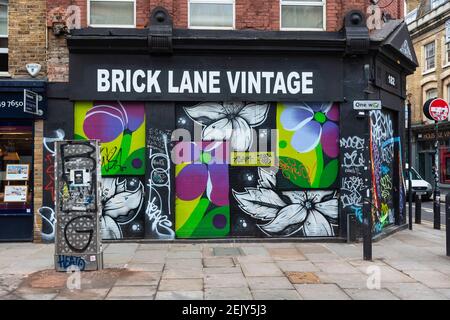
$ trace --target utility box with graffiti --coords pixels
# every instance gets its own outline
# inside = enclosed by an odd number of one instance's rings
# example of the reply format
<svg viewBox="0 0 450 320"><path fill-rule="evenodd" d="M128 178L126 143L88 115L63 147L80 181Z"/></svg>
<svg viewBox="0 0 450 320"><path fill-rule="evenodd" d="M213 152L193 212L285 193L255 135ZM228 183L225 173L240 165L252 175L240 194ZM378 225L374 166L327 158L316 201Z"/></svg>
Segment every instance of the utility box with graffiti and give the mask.
<svg viewBox="0 0 450 320"><path fill-rule="evenodd" d="M65 271L69 269L83 271L103 269L103 258L100 229L101 205L101 173L99 143L96 139L85 141L59 141L55 143L55 190L56 196L55 200L56 220L57 221L55 243L55 266L57 271Z"/></svg>

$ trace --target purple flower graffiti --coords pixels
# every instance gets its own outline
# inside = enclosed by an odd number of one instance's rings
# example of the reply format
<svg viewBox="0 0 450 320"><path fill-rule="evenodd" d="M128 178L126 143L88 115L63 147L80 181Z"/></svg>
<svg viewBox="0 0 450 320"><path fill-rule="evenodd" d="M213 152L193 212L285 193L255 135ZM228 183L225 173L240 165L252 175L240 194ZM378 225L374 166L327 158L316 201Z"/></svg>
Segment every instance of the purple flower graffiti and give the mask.
<svg viewBox="0 0 450 320"><path fill-rule="evenodd" d="M184 167L177 176L176 183L176 192L179 199L186 201L190 201L199 197L205 193L210 201L217 206L224 206L229 205L228 192L229 185L228 180L228 166L222 157L226 157L227 153L223 152L223 148L227 148L225 143L217 143L203 142L199 143L191 142L179 142L175 148L177 156L184 152L190 153L180 155L183 160L188 159L189 162L193 162Z"/></svg>
<svg viewBox="0 0 450 320"><path fill-rule="evenodd" d="M336 142L339 138L339 126L334 121L339 121L339 112L338 105L334 103L314 103L302 102L300 103L285 103L286 108L281 115L280 119L284 129L295 132L291 142L294 149L301 153L306 153L313 150L321 143L325 154L331 158L337 157L339 153L338 145Z"/></svg>
<svg viewBox="0 0 450 320"><path fill-rule="evenodd" d="M127 102L127 108L124 107L120 101L114 102L111 101L105 102L98 101L87 113L84 121L83 128L86 135L89 139L99 139L101 142L106 143L113 141L121 134L125 132L134 132L141 126L145 118L144 113L144 108L141 107L143 103L137 103Z"/></svg>

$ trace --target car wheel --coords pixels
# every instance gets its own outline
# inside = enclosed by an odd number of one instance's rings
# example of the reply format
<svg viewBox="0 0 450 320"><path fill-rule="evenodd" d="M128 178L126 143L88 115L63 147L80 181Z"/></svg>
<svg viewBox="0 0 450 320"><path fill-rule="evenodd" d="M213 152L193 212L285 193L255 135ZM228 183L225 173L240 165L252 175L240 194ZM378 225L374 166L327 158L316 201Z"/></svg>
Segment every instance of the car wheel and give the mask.
<svg viewBox="0 0 450 320"><path fill-rule="evenodd" d="M422 200L424 201L428 201L430 200L432 195L431 193L427 193L427 194L422 195Z"/></svg>

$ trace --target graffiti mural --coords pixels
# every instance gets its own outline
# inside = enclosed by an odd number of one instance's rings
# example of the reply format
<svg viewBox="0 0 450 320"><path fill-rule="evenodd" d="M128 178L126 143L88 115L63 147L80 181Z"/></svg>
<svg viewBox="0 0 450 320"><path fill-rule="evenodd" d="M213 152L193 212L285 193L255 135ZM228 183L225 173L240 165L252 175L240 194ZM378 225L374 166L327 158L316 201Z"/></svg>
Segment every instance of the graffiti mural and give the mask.
<svg viewBox="0 0 450 320"><path fill-rule="evenodd" d="M252 128L258 127L266 121L270 104L266 103L261 104L255 103L216 103L208 102L189 107L184 108L187 115L195 122L203 127L202 136L202 141L229 141L232 150L241 152L248 151L254 146L254 137Z"/></svg>
<svg viewBox="0 0 450 320"><path fill-rule="evenodd" d="M44 200L48 205L42 207L37 210L42 219L41 239L45 242L53 242L55 237L55 231L56 217L54 209L55 193L54 161L55 159L55 141L62 141L65 137L65 131L61 129L49 131L43 139L44 151L44 177L43 196Z"/></svg>
<svg viewBox="0 0 450 320"><path fill-rule="evenodd" d="M363 177L367 169L367 164L364 155L364 151L366 144L363 138L356 136L348 136L340 138L340 144L343 162L341 165L342 166L344 175L341 180L341 195L340 199L343 210L354 214L358 222L363 223L363 206L365 194L368 188L367 180Z"/></svg>
<svg viewBox="0 0 450 320"><path fill-rule="evenodd" d="M373 207L372 212L374 231L379 232L387 225L394 223L394 214L395 210L394 195L394 165L397 161L394 157L395 144L394 131L391 112L378 110L370 112L370 151L372 167L371 166L372 182L372 199Z"/></svg>
<svg viewBox="0 0 450 320"><path fill-rule="evenodd" d="M224 237L229 235L230 229L229 179L228 172L228 164L226 159L227 153L222 152L223 149L228 150L226 143L216 142L179 142L176 146L175 154L180 155L181 159L177 159L176 172L176 236L179 238L209 238ZM184 162L185 158L192 159L192 161ZM185 150L190 150L189 155L184 153Z"/></svg>
<svg viewBox="0 0 450 320"><path fill-rule="evenodd" d="M272 237L276 236L281 237L295 236L310 237L330 237L336 235L338 223L338 203L336 191L303 190L305 191L278 191L276 187L276 177L275 173L263 168L259 168L256 187L246 187L244 192L238 192L233 189L233 195L239 204L240 209L253 219L257 221L257 227L267 236Z"/></svg>
<svg viewBox="0 0 450 320"><path fill-rule="evenodd" d="M288 190L296 187L320 189L336 188L339 168L339 124L339 106L335 103L279 103L277 107L277 121L279 156L279 164L282 174L282 179L278 179L279 187Z"/></svg>
<svg viewBox="0 0 450 320"><path fill-rule="evenodd" d="M102 176L127 175L145 175L145 114L144 103L136 102L106 102L96 101L94 102L75 102L75 115L74 138L80 140L97 139L101 141Z"/></svg>
<svg viewBox="0 0 450 320"><path fill-rule="evenodd" d="M98 178L100 174L99 165L99 147L95 141L63 141L56 143L56 175L55 179L56 199L56 214L57 218L55 264L57 271L65 271L70 265L66 261L73 261L77 267L82 259L84 270L97 270L102 262L101 253L99 222L101 206L99 194L100 190ZM65 258L68 256L78 257L81 259Z"/></svg>
<svg viewBox="0 0 450 320"><path fill-rule="evenodd" d="M149 168L150 172L150 176L148 180L147 187L149 196L145 213L146 215L146 237L160 239L171 239L175 238L174 223L174 214L172 206L172 200L171 163L170 154L171 156L171 131L151 128L148 131Z"/></svg>
<svg viewBox="0 0 450 320"><path fill-rule="evenodd" d="M102 178L102 211L101 228L102 238L112 240L127 238L143 238L144 232L144 186L138 177L119 177L111 178Z"/></svg>

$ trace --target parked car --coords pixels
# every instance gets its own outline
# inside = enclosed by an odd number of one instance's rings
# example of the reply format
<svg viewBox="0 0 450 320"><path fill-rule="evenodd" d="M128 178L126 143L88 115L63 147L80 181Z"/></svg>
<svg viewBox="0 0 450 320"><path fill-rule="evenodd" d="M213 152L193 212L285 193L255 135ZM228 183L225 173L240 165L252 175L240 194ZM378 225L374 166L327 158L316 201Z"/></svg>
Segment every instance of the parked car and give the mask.
<svg viewBox="0 0 450 320"><path fill-rule="evenodd" d="M433 193L433 188L431 184L422 178L418 172L413 168L415 167L411 167L410 173L411 175L412 188L413 194L413 199L415 199L415 195L421 195L422 200L429 200L431 197ZM408 164L406 164L405 177L405 182L406 190L408 193L409 189L409 182L407 173L408 171Z"/></svg>

